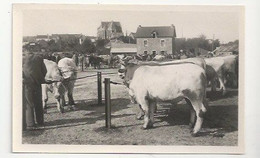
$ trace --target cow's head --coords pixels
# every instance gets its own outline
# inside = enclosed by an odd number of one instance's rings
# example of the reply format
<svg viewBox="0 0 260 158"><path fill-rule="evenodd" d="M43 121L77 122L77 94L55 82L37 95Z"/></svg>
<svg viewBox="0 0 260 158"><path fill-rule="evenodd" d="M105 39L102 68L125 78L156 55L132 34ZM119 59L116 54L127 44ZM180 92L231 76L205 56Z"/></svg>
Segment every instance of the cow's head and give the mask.
<svg viewBox="0 0 260 158"><path fill-rule="evenodd" d="M129 84L133 77L135 70L141 65L136 64L138 63L134 63L130 62L132 63L122 64L121 65L121 66L119 70L118 71L118 76L122 79L124 79L124 83L127 85Z"/></svg>

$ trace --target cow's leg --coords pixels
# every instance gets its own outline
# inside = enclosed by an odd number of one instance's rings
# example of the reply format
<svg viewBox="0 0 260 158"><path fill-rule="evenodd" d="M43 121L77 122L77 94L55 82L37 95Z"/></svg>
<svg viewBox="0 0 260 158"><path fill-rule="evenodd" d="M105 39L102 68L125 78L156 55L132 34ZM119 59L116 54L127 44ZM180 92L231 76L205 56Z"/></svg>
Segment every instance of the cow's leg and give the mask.
<svg viewBox="0 0 260 158"><path fill-rule="evenodd" d="M150 118L151 122L150 123L151 125L150 126L152 127L154 123L154 114L156 109L157 111L157 105L156 101L150 101Z"/></svg>
<svg viewBox="0 0 260 158"><path fill-rule="evenodd" d="M197 119L196 118L196 122L194 128L192 132L192 136L197 136L199 131L200 131L203 121L203 116L206 111L206 109L203 104L202 102L192 102L192 105L195 111Z"/></svg>
<svg viewBox="0 0 260 158"><path fill-rule="evenodd" d="M65 99L64 95L60 95L62 96L58 99L56 99L57 101L57 108L60 113L64 113L64 111Z"/></svg>
<svg viewBox="0 0 260 158"><path fill-rule="evenodd" d="M222 95L225 95L226 93L226 88L224 84L223 79L220 77L219 76L220 88L222 91Z"/></svg>
<svg viewBox="0 0 260 158"><path fill-rule="evenodd" d="M60 108L61 107L60 102L60 98L58 98L57 100L56 98L57 107L58 111L61 111Z"/></svg>
<svg viewBox="0 0 260 158"><path fill-rule="evenodd" d="M157 113L157 109L158 105L156 101L155 102L155 103L152 107L154 111L152 112Z"/></svg>
<svg viewBox="0 0 260 158"><path fill-rule="evenodd" d="M44 113L47 113L47 104L48 98L49 97L45 98L42 100Z"/></svg>
<svg viewBox="0 0 260 158"><path fill-rule="evenodd" d="M189 123L190 128L193 128L195 124L196 118L196 112L195 111L191 106L190 111L190 125Z"/></svg>
<svg viewBox="0 0 260 158"><path fill-rule="evenodd" d="M212 78L214 79L211 79L210 83L211 81L211 92L216 92L216 86L217 82L216 84L216 78Z"/></svg>
<svg viewBox="0 0 260 158"><path fill-rule="evenodd" d="M189 99L185 98L185 100L189 106L190 108L190 123L189 124L190 128L193 128L195 124L196 118L196 114L194 109Z"/></svg>
<svg viewBox="0 0 260 158"><path fill-rule="evenodd" d="M42 101L44 113L47 113L47 106L48 96L47 89L47 85L42 85Z"/></svg>
<svg viewBox="0 0 260 158"><path fill-rule="evenodd" d="M144 111L139 103L139 111L136 116L137 121L138 120L142 120L144 116Z"/></svg>
<svg viewBox="0 0 260 158"><path fill-rule="evenodd" d="M150 110L151 108L149 107L149 103L148 99L144 99L140 102L141 106L141 107L144 111L144 124L142 128L143 129L147 129L153 126L152 125L150 118L151 111Z"/></svg>
<svg viewBox="0 0 260 158"><path fill-rule="evenodd" d="M237 75L234 73L230 73L230 77L231 83L232 88L236 88L238 85Z"/></svg>

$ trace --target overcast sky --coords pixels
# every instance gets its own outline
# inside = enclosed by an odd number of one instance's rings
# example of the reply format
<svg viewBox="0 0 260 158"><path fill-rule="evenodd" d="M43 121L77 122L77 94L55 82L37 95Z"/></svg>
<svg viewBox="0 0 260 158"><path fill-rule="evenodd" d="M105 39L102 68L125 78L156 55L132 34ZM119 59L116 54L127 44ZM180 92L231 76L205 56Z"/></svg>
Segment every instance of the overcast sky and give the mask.
<svg viewBox="0 0 260 158"><path fill-rule="evenodd" d="M173 23L176 27L177 37L184 37L188 38L193 37L197 37L201 34L205 35L209 38L213 38L213 33L215 38L220 40L220 42L226 42L233 41L239 38L239 14L236 12L214 12L214 10L208 12L174 11L148 11L128 10L124 11L120 10L68 10L32 10L24 11L23 18L23 36L42 34L50 34L81 33L85 35L89 35L96 36L98 27L101 23L101 21L118 21L122 24L122 29L124 33L136 32L138 25L147 26L169 26Z"/></svg>

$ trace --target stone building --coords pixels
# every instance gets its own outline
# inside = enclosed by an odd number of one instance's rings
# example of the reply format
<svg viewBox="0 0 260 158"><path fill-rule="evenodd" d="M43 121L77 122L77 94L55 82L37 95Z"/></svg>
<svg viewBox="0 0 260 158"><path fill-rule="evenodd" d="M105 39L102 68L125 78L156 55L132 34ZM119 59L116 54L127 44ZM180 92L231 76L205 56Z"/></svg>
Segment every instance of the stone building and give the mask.
<svg viewBox="0 0 260 158"><path fill-rule="evenodd" d="M165 26L153 27L155 26L149 27L144 27L140 25L139 26L136 32L135 37L137 41L137 54L171 54L175 52L175 43L176 33L175 26L173 25L169 26Z"/></svg>
<svg viewBox="0 0 260 158"><path fill-rule="evenodd" d="M112 22L101 22L101 25L98 27L97 32L97 38L102 39L110 39L108 40L112 39L117 38L121 36L123 36L122 28L120 22L110 21Z"/></svg>

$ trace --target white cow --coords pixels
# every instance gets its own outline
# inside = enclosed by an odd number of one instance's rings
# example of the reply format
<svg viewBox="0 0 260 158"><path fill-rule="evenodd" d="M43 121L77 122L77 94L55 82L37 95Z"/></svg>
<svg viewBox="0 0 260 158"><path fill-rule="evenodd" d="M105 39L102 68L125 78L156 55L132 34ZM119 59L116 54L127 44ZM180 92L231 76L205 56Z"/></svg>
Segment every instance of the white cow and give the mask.
<svg viewBox="0 0 260 158"><path fill-rule="evenodd" d="M230 56L217 57L209 58L205 58L206 64L212 67L217 72L219 79L220 85L220 89L223 89L223 94L227 93L226 92L225 82L226 84L229 78L231 83L233 83L233 86L237 86L238 82L238 56L236 55L228 55Z"/></svg>
<svg viewBox="0 0 260 158"><path fill-rule="evenodd" d="M138 68L135 72L132 80L129 86L129 93L132 98L139 104L144 111L144 123L143 128L146 129L153 126L154 120L154 107L157 101L164 101L177 102L185 98L190 103L195 111L191 110L191 118L194 118L195 113L197 117L196 122L193 130L192 135L196 136L200 129L203 121L203 113L207 112L203 103L205 98L206 92L206 86L207 82L205 70L199 66L194 64L186 63L188 64L180 64L160 66L142 66Z"/></svg>
<svg viewBox="0 0 260 158"><path fill-rule="evenodd" d="M233 86L237 86L238 84L238 56L236 55L227 55L229 56L218 57L216 58L220 58L224 60L224 68L223 66L224 72L224 83L227 83L229 81L233 83L232 87ZM229 79L231 80L228 80Z"/></svg>
<svg viewBox="0 0 260 158"><path fill-rule="evenodd" d="M61 102L59 98L60 94L59 93L59 87L62 86L61 80L62 82L63 78L58 68L58 66L55 62L45 59L44 58L44 63L46 67L47 71L46 75L45 76L45 80L50 82L55 81L61 81L59 82L54 82L51 84L42 84L42 97L43 107L46 114L47 110L47 104L46 104L48 100L48 91L52 92L53 93L55 98L56 98L57 103L57 107L60 112L63 112L63 106L61 105L65 104Z"/></svg>
<svg viewBox="0 0 260 158"><path fill-rule="evenodd" d="M125 65L124 63L122 64L120 69L118 70L118 74L121 79L124 79L124 82L127 87L132 80L135 70L141 66L147 65L152 66L169 65L190 63L195 64L201 67L206 70L206 64L204 59L200 58L187 58L189 59L178 60L163 62L157 62L153 61L147 62L139 62L135 60L131 61ZM140 106L140 110L136 117L139 120L143 118L144 114L144 113L141 107ZM210 81L215 79L213 78L215 77L213 72L208 72L205 74L210 75L206 77L210 79ZM133 100L130 95L130 98L133 102ZM157 109L157 106L155 106L155 109ZM215 89L213 88L212 88L213 90ZM212 85L214 85L213 83Z"/></svg>
<svg viewBox="0 0 260 158"><path fill-rule="evenodd" d="M54 96L57 102L57 106L58 110L62 113L64 112L65 100L65 94L67 91L68 95L69 105L71 109L73 109L75 104L74 101L73 96L73 92L75 81L77 77L77 68L75 64L72 59L68 58L64 58L59 61L58 66L55 62L44 59L44 62L47 69L47 73L45 77L46 81L57 81L50 84L42 84L42 94L43 106L45 110L45 112L47 112L47 108L46 103L48 100L48 91L54 93ZM61 82L56 82L59 81Z"/></svg>
<svg viewBox="0 0 260 158"><path fill-rule="evenodd" d="M226 92L226 88L223 81L224 69L224 60L220 58L205 58L206 65L208 65L208 68L213 68L217 74L219 83L220 83L220 89L223 90L223 96ZM214 87L216 87L216 82L211 82L211 85Z"/></svg>
<svg viewBox="0 0 260 158"><path fill-rule="evenodd" d="M200 58L187 58L189 59L178 60L163 62L159 62L153 61L145 62L137 61L139 60L128 61L125 63L121 63L121 66L119 70L118 71L118 76L122 79L124 79L126 83L130 82L133 76L136 69L141 66L148 65L153 66L177 64L186 63L192 63L197 65L201 67L206 70L206 63L204 59ZM127 72L126 70L127 68Z"/></svg>

